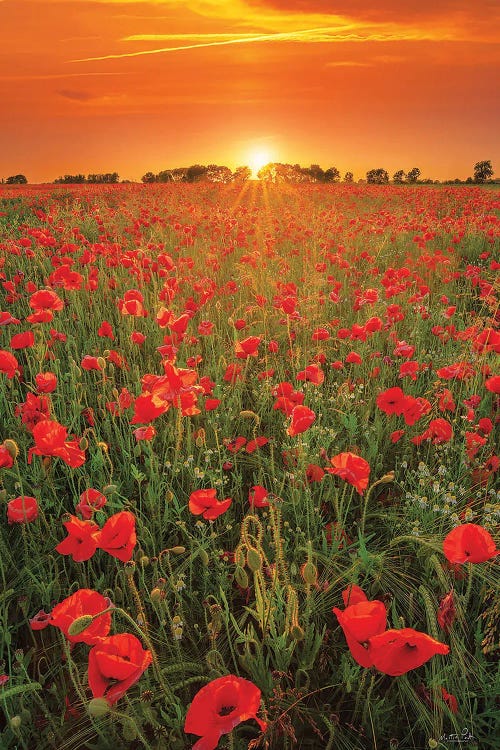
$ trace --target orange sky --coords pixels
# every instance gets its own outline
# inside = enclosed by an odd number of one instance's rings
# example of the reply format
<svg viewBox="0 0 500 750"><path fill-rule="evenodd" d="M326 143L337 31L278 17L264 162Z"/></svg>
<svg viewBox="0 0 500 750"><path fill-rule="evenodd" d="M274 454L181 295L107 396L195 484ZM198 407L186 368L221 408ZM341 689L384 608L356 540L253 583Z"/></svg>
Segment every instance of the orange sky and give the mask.
<svg viewBox="0 0 500 750"><path fill-rule="evenodd" d="M500 175L499 125L500 5L496 0L221 0L0 0L0 177L23 172L31 182L51 181L63 173L118 171L122 179L139 179L144 172L194 163L223 163L233 168L248 161L251 150L264 147L274 160L350 170L359 178L370 168L382 166L390 172L419 165L424 178L468 177L477 160L490 159Z"/></svg>

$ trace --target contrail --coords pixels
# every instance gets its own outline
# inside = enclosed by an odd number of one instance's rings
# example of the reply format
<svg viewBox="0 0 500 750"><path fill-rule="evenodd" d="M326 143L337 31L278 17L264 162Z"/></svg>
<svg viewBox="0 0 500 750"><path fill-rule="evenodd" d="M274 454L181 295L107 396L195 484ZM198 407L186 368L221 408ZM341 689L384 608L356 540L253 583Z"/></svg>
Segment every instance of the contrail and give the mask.
<svg viewBox="0 0 500 750"><path fill-rule="evenodd" d="M272 41L288 41L299 40L305 37L312 37L324 35L326 38L322 41L331 41L331 34L339 30L333 27L320 27L311 29L260 35L256 36L240 36L236 38L226 39L220 41L206 42L188 45L173 47L167 47L128 53L113 54L102 56L70 60L70 62L79 62L98 61L142 56L196 49L210 47L226 46L236 44L265 42ZM350 40L354 41L364 39L360 35L354 34L347 34L342 37L343 40Z"/></svg>

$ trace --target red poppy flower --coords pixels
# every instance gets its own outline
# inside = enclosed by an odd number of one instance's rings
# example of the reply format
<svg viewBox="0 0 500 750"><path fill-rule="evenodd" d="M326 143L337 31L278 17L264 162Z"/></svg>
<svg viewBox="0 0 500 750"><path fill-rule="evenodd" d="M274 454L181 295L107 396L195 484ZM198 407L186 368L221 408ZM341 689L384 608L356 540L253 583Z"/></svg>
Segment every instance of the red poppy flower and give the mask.
<svg viewBox="0 0 500 750"><path fill-rule="evenodd" d="M8 502L7 507L7 516L9 524L16 523L26 523L31 522L37 518L38 514L38 504L36 498L29 496L20 496Z"/></svg>
<svg viewBox="0 0 500 750"><path fill-rule="evenodd" d="M156 433L156 429L152 425L148 425L150 426L136 428L133 432L134 436L137 441L151 441L155 437Z"/></svg>
<svg viewBox="0 0 500 750"><path fill-rule="evenodd" d="M342 597L345 607L367 601L369 600L363 590L358 586L354 584L350 584L342 593Z"/></svg>
<svg viewBox="0 0 500 750"><path fill-rule="evenodd" d="M411 439L414 444L418 445L425 440L431 440L434 445L441 444L450 441L453 437L453 432L452 425L446 420L442 418L438 418L430 421L428 428L422 434Z"/></svg>
<svg viewBox="0 0 500 750"><path fill-rule="evenodd" d="M463 563L467 562L476 563L484 562L500 554L491 535L487 530L480 526L472 523L467 523L453 529L446 537L443 542L443 553L450 563Z"/></svg>
<svg viewBox="0 0 500 750"><path fill-rule="evenodd" d="M30 298L29 304L32 309L36 311L49 310L59 311L63 309L64 305L63 301L58 296L53 290L39 290L33 294Z"/></svg>
<svg viewBox="0 0 500 750"><path fill-rule="evenodd" d="M0 468L11 468L14 463L15 457L12 450L5 446L5 443L0 445Z"/></svg>
<svg viewBox="0 0 500 750"><path fill-rule="evenodd" d="M74 516L70 515L68 520L63 522L63 524L68 534L66 538L56 546L55 550L61 554L66 555L72 555L74 562L82 562L91 558L97 548L96 535L100 528L94 523L90 521L83 521Z"/></svg>
<svg viewBox="0 0 500 750"><path fill-rule="evenodd" d="M37 389L39 393L50 393L54 391L57 386L57 377L54 373L50 372L43 373L38 373L35 377L35 381Z"/></svg>
<svg viewBox="0 0 500 750"><path fill-rule="evenodd" d="M137 682L143 673L152 662L152 655L150 651L143 648L139 640L134 635L126 633L101 638L89 652L88 671L88 682L94 698L105 698L111 706L123 696L127 689Z"/></svg>
<svg viewBox="0 0 500 750"><path fill-rule="evenodd" d="M455 619L456 612L454 600L454 594L453 589L441 598L438 609L437 618L438 623L445 633L449 632Z"/></svg>
<svg viewBox="0 0 500 750"><path fill-rule="evenodd" d="M35 441L35 447L29 449L28 459L28 463L31 463L32 455L60 457L65 463L71 467L78 467L85 463L85 451L79 448L79 442L77 439L70 441L66 441L67 433L67 429L55 420L46 419L38 422L33 428L32 434Z"/></svg>
<svg viewBox="0 0 500 750"><path fill-rule="evenodd" d="M137 331L135 331L131 333L130 338L132 342L138 345L142 345L146 339L145 335Z"/></svg>
<svg viewBox="0 0 500 750"><path fill-rule="evenodd" d="M248 500L251 506L255 508L263 508L269 506L269 502L266 498L268 497L269 492L262 485L257 485L250 488L248 495Z"/></svg>
<svg viewBox="0 0 500 750"><path fill-rule="evenodd" d="M11 337L10 344L10 348L17 350L32 347L34 344L34 333L31 331L27 331L25 332L16 334Z"/></svg>
<svg viewBox="0 0 500 750"><path fill-rule="evenodd" d="M13 354L9 352L4 350L0 350L0 371L6 375L8 379L12 379L16 374L20 372L20 367L18 362L16 358Z"/></svg>
<svg viewBox="0 0 500 750"><path fill-rule="evenodd" d="M50 416L50 400L44 396L38 396L28 392L24 403L18 404L15 410L15 416L21 416L22 422L31 433L36 424L43 420L48 420Z"/></svg>
<svg viewBox="0 0 500 750"><path fill-rule="evenodd" d="M92 646L108 635L111 625L111 612L95 618L87 628L77 635L69 635L68 631L74 620L85 615L95 615L109 608L109 600L96 591L89 589L78 589L75 593L65 599L53 608L51 617L50 624L59 628L71 643L82 642Z"/></svg>
<svg viewBox="0 0 500 750"><path fill-rule="evenodd" d="M377 396L376 403L380 410L387 414L392 414L401 415L405 410L407 405L406 396L400 387L392 387L381 393Z"/></svg>
<svg viewBox="0 0 500 750"><path fill-rule="evenodd" d="M441 692L443 701L444 701L450 710L454 714L458 714L458 703L456 698L453 694L449 694L444 687L441 687Z"/></svg>
<svg viewBox="0 0 500 750"><path fill-rule="evenodd" d="M216 497L217 492L216 489L201 489L191 493L189 501L189 509L192 514L197 515L201 515L207 520L213 520L222 514L230 507L232 501L229 497L222 501L218 501Z"/></svg>
<svg viewBox="0 0 500 750"><path fill-rule="evenodd" d="M93 356L89 355L85 355L82 359L80 365L85 371L96 370L101 371L103 368L100 363L98 357Z"/></svg>
<svg viewBox="0 0 500 750"><path fill-rule="evenodd" d="M108 321L104 320L98 330L98 336L108 338L113 341L115 337L113 331L111 324Z"/></svg>
<svg viewBox="0 0 500 750"><path fill-rule="evenodd" d="M331 458L331 462L334 468L326 468L325 471L338 476L354 486L361 496L368 485L370 470L370 465L365 459L350 452L343 452Z"/></svg>
<svg viewBox="0 0 500 750"><path fill-rule="evenodd" d="M80 494L79 501L75 508L76 512L80 514L84 520L90 520L95 512L100 509L106 504L107 500L106 496L94 488L89 488Z"/></svg>
<svg viewBox="0 0 500 750"><path fill-rule="evenodd" d="M319 482L322 480L325 473L323 469L318 464L309 463L306 468L305 476L306 474L306 479L308 483Z"/></svg>
<svg viewBox="0 0 500 750"><path fill-rule="evenodd" d="M183 731L202 737L193 745L193 750L215 750L222 735L231 732L233 728L241 723L250 719L256 720L261 730L265 731L268 725L256 716L260 706L261 692L258 687L248 680L232 675L227 675L214 680L202 688L195 696L187 712Z"/></svg>
<svg viewBox="0 0 500 750"><path fill-rule="evenodd" d="M289 436L293 436L305 432L312 425L316 418L315 412L307 407L301 404L294 406L291 412L291 423L286 431Z"/></svg>
<svg viewBox="0 0 500 750"><path fill-rule="evenodd" d="M95 537L97 546L123 562L127 562L131 559L136 542L135 517L130 511L121 511L110 517Z"/></svg>
<svg viewBox="0 0 500 750"><path fill-rule="evenodd" d="M367 649L367 642L371 637L384 632L386 626L387 614L385 606L382 602L377 600L371 601L361 599L357 591L350 598L358 601L349 605L343 611L337 608L333 608L333 612L336 616L340 625L343 629L350 652L357 663L364 667L369 667L373 664L371 656Z"/></svg>
<svg viewBox="0 0 500 750"><path fill-rule="evenodd" d="M49 625L52 617L52 613L47 613L42 609L36 614L28 620L30 625L31 629L36 631L44 629Z"/></svg>
<svg viewBox="0 0 500 750"><path fill-rule="evenodd" d="M500 375L496 375L491 377L485 381L485 387L491 392L496 394L500 394Z"/></svg>
<svg viewBox="0 0 500 750"><path fill-rule="evenodd" d="M398 676L406 673L421 666L437 654L449 654L449 646L439 642L428 635L410 628L404 628L399 630L391 629L370 638L368 642L368 654L374 667L378 670L391 676Z"/></svg>
<svg viewBox="0 0 500 750"><path fill-rule="evenodd" d="M316 385L320 385L324 382L325 376L324 372L318 364L310 364L302 371L297 374L296 379L300 381L307 381L311 382Z"/></svg>
<svg viewBox="0 0 500 750"><path fill-rule="evenodd" d="M269 443L269 439L264 436L259 436L254 439L249 441L245 447L245 449L248 454L252 454L254 452L259 448Z"/></svg>

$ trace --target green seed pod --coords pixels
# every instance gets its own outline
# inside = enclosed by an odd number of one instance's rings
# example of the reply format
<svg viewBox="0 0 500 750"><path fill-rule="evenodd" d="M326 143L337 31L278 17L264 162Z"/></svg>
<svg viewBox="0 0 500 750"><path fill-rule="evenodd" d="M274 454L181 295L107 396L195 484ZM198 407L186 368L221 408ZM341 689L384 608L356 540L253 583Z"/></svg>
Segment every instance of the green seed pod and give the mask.
<svg viewBox="0 0 500 750"><path fill-rule="evenodd" d="M79 635L90 626L94 618L92 615L86 614L88 615L83 615L75 619L70 625L68 629L68 634L71 636L75 636Z"/></svg>
<svg viewBox="0 0 500 750"><path fill-rule="evenodd" d="M247 564L249 569L253 572L259 572L262 568L262 556L258 549L251 547L247 549Z"/></svg>
<svg viewBox="0 0 500 750"><path fill-rule="evenodd" d="M316 566L311 562L306 562L301 569L301 574L305 582L310 585L316 585L318 577L318 572Z"/></svg>
<svg viewBox="0 0 500 750"><path fill-rule="evenodd" d="M199 553L200 561L201 559L203 565L206 567L209 565L209 556L207 552L204 548L199 548Z"/></svg>
<svg viewBox="0 0 500 750"><path fill-rule="evenodd" d="M87 707L88 713L92 716L97 718L102 717L109 713L111 706L105 698L94 698L88 703Z"/></svg>
<svg viewBox="0 0 500 750"><path fill-rule="evenodd" d="M180 555L184 553L186 550L187 549L183 546L175 546L171 548L170 549L169 551L176 555Z"/></svg>
<svg viewBox="0 0 500 750"><path fill-rule="evenodd" d="M247 589L249 585L249 581L248 576L244 568L240 566L236 566L234 575L234 579L239 586L244 589Z"/></svg>

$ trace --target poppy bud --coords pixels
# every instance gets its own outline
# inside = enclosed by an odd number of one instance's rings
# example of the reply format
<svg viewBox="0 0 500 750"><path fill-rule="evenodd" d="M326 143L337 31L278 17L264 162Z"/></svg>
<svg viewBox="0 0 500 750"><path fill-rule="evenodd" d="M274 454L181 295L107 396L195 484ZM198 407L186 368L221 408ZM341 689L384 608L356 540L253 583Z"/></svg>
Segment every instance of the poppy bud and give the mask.
<svg viewBox="0 0 500 750"><path fill-rule="evenodd" d="M104 495L108 496L109 495L113 494L117 490L117 486L115 485L110 484L105 486L102 491Z"/></svg>
<svg viewBox="0 0 500 750"><path fill-rule="evenodd" d="M171 490L167 490L167 491L165 495L165 502L169 503L173 501L174 497L175 497L173 492Z"/></svg>
<svg viewBox="0 0 500 750"><path fill-rule="evenodd" d="M175 546L168 551L172 552L174 554L178 555L183 554L186 550L187 549L183 546Z"/></svg>
<svg viewBox="0 0 500 750"><path fill-rule="evenodd" d="M151 601L155 603L159 603L161 601L165 598L165 592L160 589L161 588L156 587L151 591L150 596Z"/></svg>
<svg viewBox="0 0 500 750"><path fill-rule="evenodd" d="M239 417L255 419L254 420L257 425L260 424L260 416L255 413L254 411L248 410L243 410L239 412Z"/></svg>
<svg viewBox="0 0 500 750"><path fill-rule="evenodd" d="M139 562L143 568L149 564L149 557L146 555L142 555L139 560Z"/></svg>
<svg viewBox="0 0 500 750"><path fill-rule="evenodd" d="M389 483L393 481L394 481L395 476L395 472L392 470L383 476L379 481L381 483Z"/></svg>
<svg viewBox="0 0 500 750"><path fill-rule="evenodd" d="M102 357L98 357L97 360L97 362L101 370L103 370L106 366L106 360Z"/></svg>
<svg viewBox="0 0 500 750"><path fill-rule="evenodd" d="M0 503L2 503L6 501L7 497L7 492L4 488L0 490Z"/></svg>
<svg viewBox="0 0 500 750"><path fill-rule="evenodd" d="M299 641L303 640L305 636L305 632L304 631L298 623L296 623L291 627L290 632L290 634L293 639L297 641Z"/></svg>
<svg viewBox="0 0 500 750"><path fill-rule="evenodd" d="M19 453L19 449L16 442L10 439L6 439L3 443L3 445L8 452L14 461L16 459Z"/></svg>
<svg viewBox="0 0 500 750"><path fill-rule="evenodd" d="M247 589L249 584L248 576L245 570L241 566L237 565L234 574L234 578L237 584L243 589Z"/></svg>
<svg viewBox="0 0 500 750"><path fill-rule="evenodd" d="M68 629L68 634L71 636L75 636L79 635L86 629L90 626L94 618L92 615L88 614L87 615L83 615L75 619L70 625Z"/></svg>
<svg viewBox="0 0 500 750"><path fill-rule="evenodd" d="M82 437L79 442L79 449L84 450L84 451L88 449L88 445L89 445L87 438L83 437Z"/></svg>
<svg viewBox="0 0 500 750"><path fill-rule="evenodd" d="M253 572L259 572L262 568L262 556L260 552L255 548L250 547L247 552L247 564L249 569Z"/></svg>
<svg viewBox="0 0 500 750"><path fill-rule="evenodd" d="M308 561L301 568L301 574L306 584L311 585L316 585L318 576L318 572L316 567L313 563Z"/></svg>
<svg viewBox="0 0 500 750"><path fill-rule="evenodd" d="M246 560L243 548L240 544L239 544L234 553L236 566L237 565L244 568L246 561Z"/></svg>
<svg viewBox="0 0 500 750"><path fill-rule="evenodd" d="M209 556L205 549L201 548L199 550L199 556L204 566L207 567L209 563Z"/></svg>
<svg viewBox="0 0 500 750"><path fill-rule="evenodd" d="M88 704L87 709L89 714L94 717L98 718L104 716L109 713L110 709L110 705L105 698L93 698Z"/></svg>
<svg viewBox="0 0 500 750"><path fill-rule="evenodd" d="M17 732L20 729L22 722L21 716L17 715L14 716L10 718L9 725L13 732Z"/></svg>

